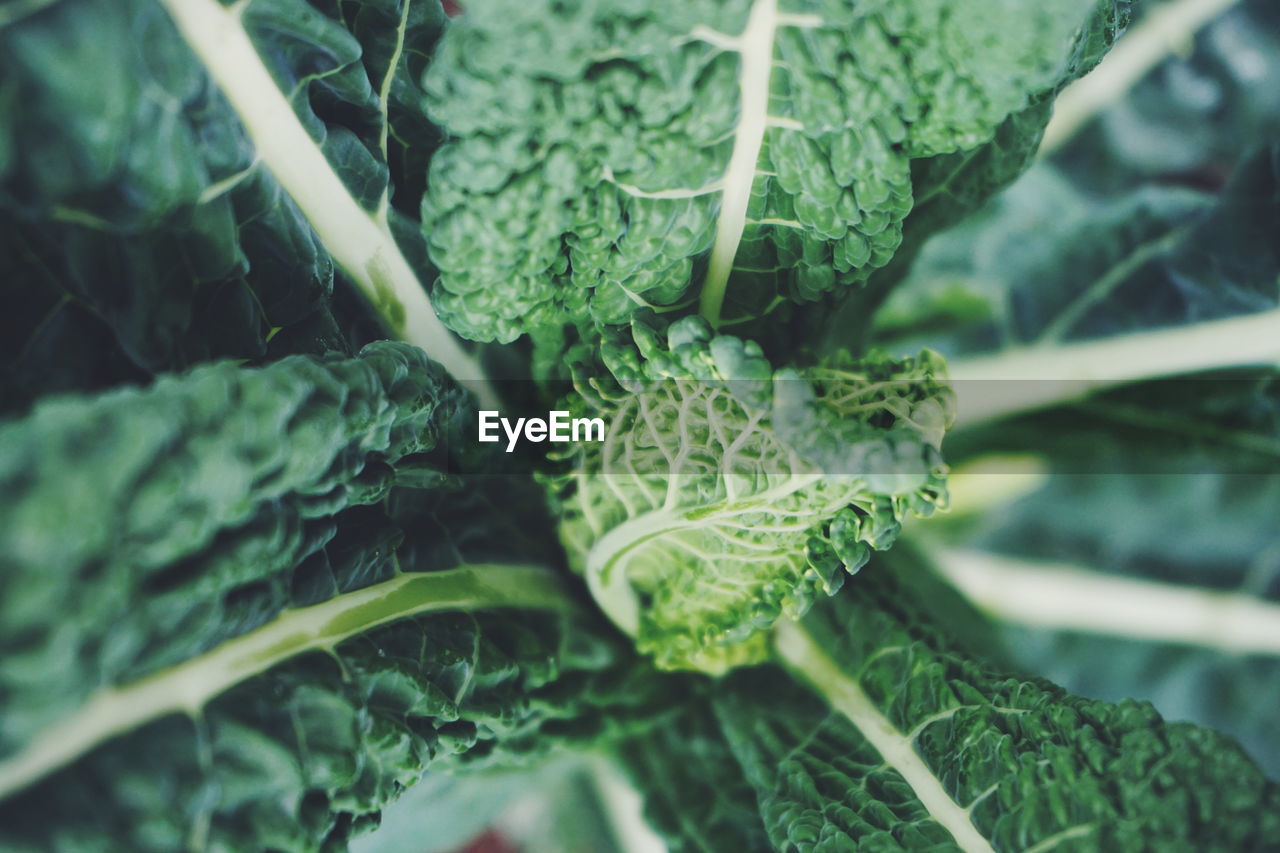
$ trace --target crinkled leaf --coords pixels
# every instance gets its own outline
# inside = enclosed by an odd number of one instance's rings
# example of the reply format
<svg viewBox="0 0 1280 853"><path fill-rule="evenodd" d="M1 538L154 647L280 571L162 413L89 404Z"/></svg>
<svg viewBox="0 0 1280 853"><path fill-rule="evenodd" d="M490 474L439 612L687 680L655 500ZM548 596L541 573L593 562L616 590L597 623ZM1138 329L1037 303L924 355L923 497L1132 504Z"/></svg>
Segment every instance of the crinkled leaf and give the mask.
<svg viewBox="0 0 1280 853"><path fill-rule="evenodd" d="M657 727L642 737L625 740L617 748L621 762L644 797L645 816L673 853L763 853L775 850L762 819L751 780L745 774L724 737L722 726L700 690L694 698L688 699L671 725ZM798 689L789 683L787 690Z"/></svg>
<svg viewBox="0 0 1280 853"><path fill-rule="evenodd" d="M412 618L344 642L328 654L307 654L231 690L205 708L197 720L172 715L103 745L74 765L0 804L0 846L15 852L125 849L161 853L190 848L220 851L271 849L284 851L345 850L348 838L377 826L379 809L421 778L429 766L516 763L568 744L588 745L634 732L665 704L664 686L644 675L621 645L592 636L587 625L561 617L509 612L498 614L441 614Z"/></svg>
<svg viewBox="0 0 1280 853"><path fill-rule="evenodd" d="M800 645L783 643L783 656L818 693L808 691L776 669L740 670L712 689L711 704L719 728L696 726L670 772L693 807L724 815L756 806L775 850L1029 850L1042 843L1063 850L1264 850L1279 833L1280 787L1269 781L1229 738L1188 724L1165 722L1149 704L1130 701L1114 704L1075 697L1047 682L1010 676L964 653L938 631L889 576L863 573L839 596L818 606L799 626ZM700 828L683 826L662 809L663 793L649 814L682 850L718 849L698 842ZM678 740L657 735L670 749L680 748ZM731 807L718 804L726 795L736 798Z"/></svg>
<svg viewBox="0 0 1280 853"><path fill-rule="evenodd" d="M692 317L671 326L665 343L636 331L645 359L641 376L616 396L602 395L594 412L609 424L605 442L579 445L575 472L565 481L560 531L573 565L587 576L599 602L662 666L718 669L761 657L763 630L781 616L797 619L820 594L830 594L876 550L891 545L906 514L927 514L945 498L942 463L936 448L950 419L949 398L940 383L940 366L930 352L905 361L877 357L807 369L774 371L753 344L728 336L713 336L702 321Z"/></svg>
<svg viewBox="0 0 1280 853"><path fill-rule="evenodd" d="M429 109L452 136L434 162L423 214L433 259L443 272L435 294L448 323L469 338L506 341L543 326L568 322L587 326L626 323L640 306L679 307L693 299L705 271L712 289L729 279L726 318L749 319L771 310L776 298L811 301L842 285L860 282L893 257L914 199L911 161L983 146L1009 114L1023 110L1095 61L1124 18L1124 3L1104 2L1092 9L1077 3L910 2L702 2L658 9L623 1L581 7L475 2L447 33L428 76Z"/></svg>
<svg viewBox="0 0 1280 853"><path fill-rule="evenodd" d="M0 373L2 407L11 411L50 391L97 389L220 357L259 360L296 352L349 351L349 336L368 341L369 327L333 317L334 262L305 217L268 171L236 115L159 5L151 0L66 0L0 21L0 70L4 102L23 105L0 113L0 249L5 317ZM435 3L414 3L403 28L395 3L343 4L324 13L300 0L254 0L240 17L302 122L353 196L373 212L389 192L387 150L414 216L425 177L425 159L438 140L418 108L414 74L433 45L443 20ZM387 72L392 56L398 57L395 75Z"/></svg>
<svg viewBox="0 0 1280 853"><path fill-rule="evenodd" d="M306 604L385 577L389 552L403 535L384 515L343 511L346 507L380 501L401 475L420 485L444 485L443 462L426 459L462 398L420 350L403 344L377 343L353 359L294 356L257 370L224 363L199 367L186 376L165 377L147 389L44 400L28 417L0 426L0 478L5 504L0 520L0 690L12 706L4 718L0 752L8 752L34 729L73 707L95 687L126 680L191 655L258 624L290 603Z"/></svg>

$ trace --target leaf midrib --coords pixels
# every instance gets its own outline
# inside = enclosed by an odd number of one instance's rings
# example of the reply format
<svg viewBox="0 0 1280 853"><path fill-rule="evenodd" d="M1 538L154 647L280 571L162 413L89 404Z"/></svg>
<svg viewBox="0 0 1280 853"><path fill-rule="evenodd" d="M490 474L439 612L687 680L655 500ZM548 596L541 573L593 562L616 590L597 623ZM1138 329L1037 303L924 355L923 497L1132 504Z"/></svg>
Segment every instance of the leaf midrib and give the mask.
<svg viewBox="0 0 1280 853"><path fill-rule="evenodd" d="M937 777L917 752L910 737L897 730L886 716L878 709L855 679L846 674L826 652L798 623L784 619L775 626L775 647L782 661L816 689L832 706L849 720L877 751L883 760L905 780L930 817L950 833L959 848L967 853L995 853L994 848L972 823L969 808L963 807L953 800Z"/></svg>
<svg viewBox="0 0 1280 853"><path fill-rule="evenodd" d="M422 348L457 379L473 382L485 408L495 408L495 398L478 363L465 350L437 316L424 287L397 244L385 221L361 208L298 118L256 49L244 25L242 16L252 0L242 0L226 8L216 0L157 0L172 19L178 31L237 114L263 163L300 209L333 259L350 275L393 334Z"/></svg>
<svg viewBox="0 0 1280 853"><path fill-rule="evenodd" d="M19 791L109 739L173 712L196 716L209 701L231 687L289 659L310 651L331 650L345 640L394 621L429 612L507 607L569 611L575 606L553 571L535 566L476 564L438 572L401 574L391 579L308 607L287 610L261 627L219 645L205 653L128 684L103 688L94 693L74 713L52 723L30 740L22 751L0 762L0 800Z"/></svg>

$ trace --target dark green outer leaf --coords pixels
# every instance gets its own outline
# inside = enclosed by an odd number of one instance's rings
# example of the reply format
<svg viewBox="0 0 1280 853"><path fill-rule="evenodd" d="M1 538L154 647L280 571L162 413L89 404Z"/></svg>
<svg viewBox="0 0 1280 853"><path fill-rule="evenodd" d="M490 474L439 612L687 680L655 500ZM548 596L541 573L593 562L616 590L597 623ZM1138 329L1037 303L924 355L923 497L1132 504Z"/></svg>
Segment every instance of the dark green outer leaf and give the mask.
<svg viewBox="0 0 1280 853"><path fill-rule="evenodd" d="M1056 835L1065 850L1220 850L1263 849L1280 836L1280 787L1268 780L1230 738L1185 723L1165 723L1150 705L1129 701L1113 704L1074 697L1046 681L1015 679L959 651L933 628L887 576L869 576L847 596L818 611L804 629L854 678L897 731L914 733L915 748L956 802L972 808L972 822L997 850L1022 850Z"/></svg>
<svg viewBox="0 0 1280 853"><path fill-rule="evenodd" d="M1276 731L1274 710L1280 702L1280 663L1274 656L1241 654L1194 646L1149 642L1127 638L1009 624L1002 627L1002 635L1008 647L1015 651L1018 668L1039 673L1079 694L1111 702L1130 697L1152 702L1167 719L1185 720L1221 731L1237 739L1253 759L1273 778L1280 776L1280 739Z"/></svg>
<svg viewBox="0 0 1280 853"><path fill-rule="evenodd" d="M958 464L988 454L1026 453L1041 458L1052 475L1042 489L1012 505L1001 506L965 529L946 531L947 542L1039 562L1063 563L1107 575L1135 577L1187 591L1210 589L1275 602L1278 594L1272 558L1280 451L1280 406L1274 370L1250 369L1133 385L1078 403L950 436L946 445L949 460ZM1117 200L1100 203L1087 199L1052 170L1038 169L977 220L936 241L892 310L890 333L901 343L914 343L920 330L960 351L1035 341L1046 333L1080 339L1274 309L1277 303L1275 234L1280 227L1280 186L1275 145L1248 156L1217 200L1176 188L1147 187ZM1271 657L1211 647L1178 646L1117 637L1131 632L1118 623L1112 636L1064 634L1033 625L1008 628L1020 666L1055 678L1075 691L1105 699L1137 696L1155 701L1163 714L1217 727L1234 735L1273 773L1280 748L1268 716L1280 675ZM913 294L917 305L939 310L905 311ZM938 331L928 330L930 315L939 321Z"/></svg>
<svg viewBox="0 0 1280 853"><path fill-rule="evenodd" d="M57 398L43 402L28 418L0 426L0 484L6 505L0 515L0 688L11 711L4 715L0 752L12 750L31 730L73 708L89 691L173 662L260 623L291 601L303 603L379 579L391 548L401 539L400 527L383 517L349 512L329 518L349 506L376 502L399 478L412 474L461 399L422 352L406 344L373 344L357 359L293 357L256 371L225 363L201 367L186 376L164 378L148 389L120 391L92 398ZM429 476L433 462L415 477L421 486L444 476Z"/></svg>
<svg viewBox="0 0 1280 853"><path fill-rule="evenodd" d="M157 3L66 0L0 28L0 75L23 109L0 111L1 134L12 138L8 168L0 171L0 256L9 269L1 278L12 324L4 338L3 406L10 410L47 391L91 389L216 357L262 358L271 328L307 322L315 329L303 346L310 352L346 348L325 308L332 281L332 265L300 213L253 160L253 151L234 116L198 66Z"/></svg>
<svg viewBox="0 0 1280 853"><path fill-rule="evenodd" d="M157 3L152 0L62 0L0 24L0 102L23 105L0 112L0 298L7 305L0 343L0 410L14 412L47 392L99 389L221 357L267 361L292 352L348 352L370 338L367 325L333 313L334 264L305 218L265 168L236 116ZM254 0L241 18L298 116L351 194L371 212L389 196L415 218L429 156L439 138L419 109L416 79L443 23L438 3L411 3L404 21L395 3L308 4L302 0ZM413 227L395 229L410 238L409 255L425 263L421 234ZM393 177L405 183L396 193L389 187L383 129Z"/></svg>
<svg viewBox="0 0 1280 853"><path fill-rule="evenodd" d="M1243 152L1276 138L1280 131L1280 95L1273 83L1280 74L1280 14L1272 0L1243 0L1217 17L1142 79L1119 102L1107 108L1052 158L1077 183L1109 195L1153 181L1217 191ZM1160 9L1158 4L1138 4L1139 15Z"/></svg>
<svg viewBox="0 0 1280 853"><path fill-rule="evenodd" d="M359 44L359 60L379 102L386 109L386 123L378 122L377 134L360 138L376 157L384 158L390 174L391 206L401 215L416 221L420 214L420 201L425 190L428 165L444 134L428 120L423 105L425 95L420 82L446 23L440 3L417 0L311 0L311 4L331 19L340 22ZM397 232L397 242L422 245L423 237L414 226L412 235ZM380 154L380 133L385 126L387 134L385 155ZM330 112L320 112L330 122L334 121Z"/></svg>
<svg viewBox="0 0 1280 853"><path fill-rule="evenodd" d="M15 853L74 853L123 850L162 853L194 848L215 853L252 850L343 851L350 836L377 826L379 808L418 780L432 762L493 764L528 760L558 747L606 741L644 726L669 700L664 682L654 681L617 642L601 640L588 625L562 617L508 612L497 614L442 614L409 619L343 643L331 655L309 654L237 687L210 704L196 721L173 715L109 743L66 770L0 805L0 848Z"/></svg>
<svg viewBox="0 0 1280 853"><path fill-rule="evenodd" d="M1215 606L1208 594L1230 592L1261 602L1280 603L1280 565L1275 558L1275 519L1280 509L1280 392L1276 378L1218 377L1154 384L1097 398L1089 404L1008 422L997 431L981 431L951 445L957 460L998 447L1005 452L1031 452L1042 457L1052 474L1040 489L968 523L932 531L951 544L1039 562L1072 565L1107 576L1134 577L1190 592L1204 589L1206 613ZM1280 739L1271 718L1280 684L1280 659L1223 647L1182 645L1102 634L1080 634L1032 624L1010 624L1004 630L1020 667L1044 674L1080 693L1106 699L1133 695L1154 701L1164 715L1210 725L1235 735L1271 773L1280 768ZM1114 635L1129 635L1128 625L1116 624Z"/></svg>
<svg viewBox="0 0 1280 853"><path fill-rule="evenodd" d="M987 352L1027 344L1093 339L1265 311L1280 305L1275 275L1280 263L1273 235L1280 230L1280 147L1256 149L1240 163L1227 186L1216 199L1179 187L1147 187L1112 200L1092 201L1046 166L1036 169L971 221L931 243L880 319L881 342L892 340L895 347L919 345L922 338L949 353Z"/></svg>
<svg viewBox="0 0 1280 853"><path fill-rule="evenodd" d="M656 728L642 737L622 742L618 756L638 788L645 794L645 818L662 836L672 853L743 853L774 850L757 806L755 791L725 740L721 727L707 701L706 691L701 689L688 699L672 724ZM787 691L796 689L788 684Z"/></svg>
<svg viewBox="0 0 1280 853"><path fill-rule="evenodd" d="M892 577L864 571L839 596L817 607L800 628L871 704L893 738L908 738L913 758L956 804L970 809L971 824L996 851L1025 851L1042 842L1056 850L1197 851L1270 850L1280 836L1280 787L1268 781L1230 738L1186 724L1164 722L1150 705L1129 701L1113 704L1074 697L1043 680L1012 677L958 650L940 634ZM831 682L817 682L824 697L805 690L776 669L739 670L713 689L711 703L721 733L705 723L694 727L688 746L673 755L675 781L649 775L664 789L650 813L661 828L693 850L717 848L701 843L697 827L684 827L664 803L675 790L696 814L733 815L756 805L773 849L787 851L943 851L963 849L918 797L910 771L887 763L866 735L872 720L862 712L852 716ZM804 666L796 655L783 651L791 664ZM817 669L807 665L801 677L812 678Z"/></svg>

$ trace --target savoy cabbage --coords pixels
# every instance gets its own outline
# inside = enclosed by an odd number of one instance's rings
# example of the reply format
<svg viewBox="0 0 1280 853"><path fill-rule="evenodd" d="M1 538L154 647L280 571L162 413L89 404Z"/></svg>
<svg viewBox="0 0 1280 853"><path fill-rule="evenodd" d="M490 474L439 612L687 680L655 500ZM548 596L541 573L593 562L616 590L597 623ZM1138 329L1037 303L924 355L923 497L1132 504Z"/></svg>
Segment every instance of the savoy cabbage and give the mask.
<svg viewBox="0 0 1280 853"><path fill-rule="evenodd" d="M1274 531L1279 446L1280 16L1259 0L689 0L232 0L11 0L0 10L0 494L0 851L451 851L483 831L532 851L1259 851L1280 846L1280 740L1269 717L1280 689L1280 568ZM476 440L478 414L553 411L602 420L602 440L501 450Z"/></svg>

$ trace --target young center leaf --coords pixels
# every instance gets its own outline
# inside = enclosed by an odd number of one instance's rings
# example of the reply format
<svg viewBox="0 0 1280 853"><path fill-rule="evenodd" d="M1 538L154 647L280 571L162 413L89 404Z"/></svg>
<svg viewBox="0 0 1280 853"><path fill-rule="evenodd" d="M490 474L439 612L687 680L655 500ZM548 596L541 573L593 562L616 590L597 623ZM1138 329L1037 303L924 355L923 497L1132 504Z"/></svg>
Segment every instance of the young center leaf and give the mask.
<svg viewBox="0 0 1280 853"><path fill-rule="evenodd" d="M751 342L713 334L701 318L687 318L670 327L665 342L636 326L643 362L640 375L617 393L592 394L608 425L604 442L580 445L573 472L561 484L561 535L576 569L585 575L601 607L663 666L718 670L767 655L764 631L779 617L798 618L821 594L830 594L865 563L870 549L890 547L906 514L928 514L946 499L939 445L951 413L939 362L928 351L916 359L833 360L823 367L774 370Z"/></svg>

